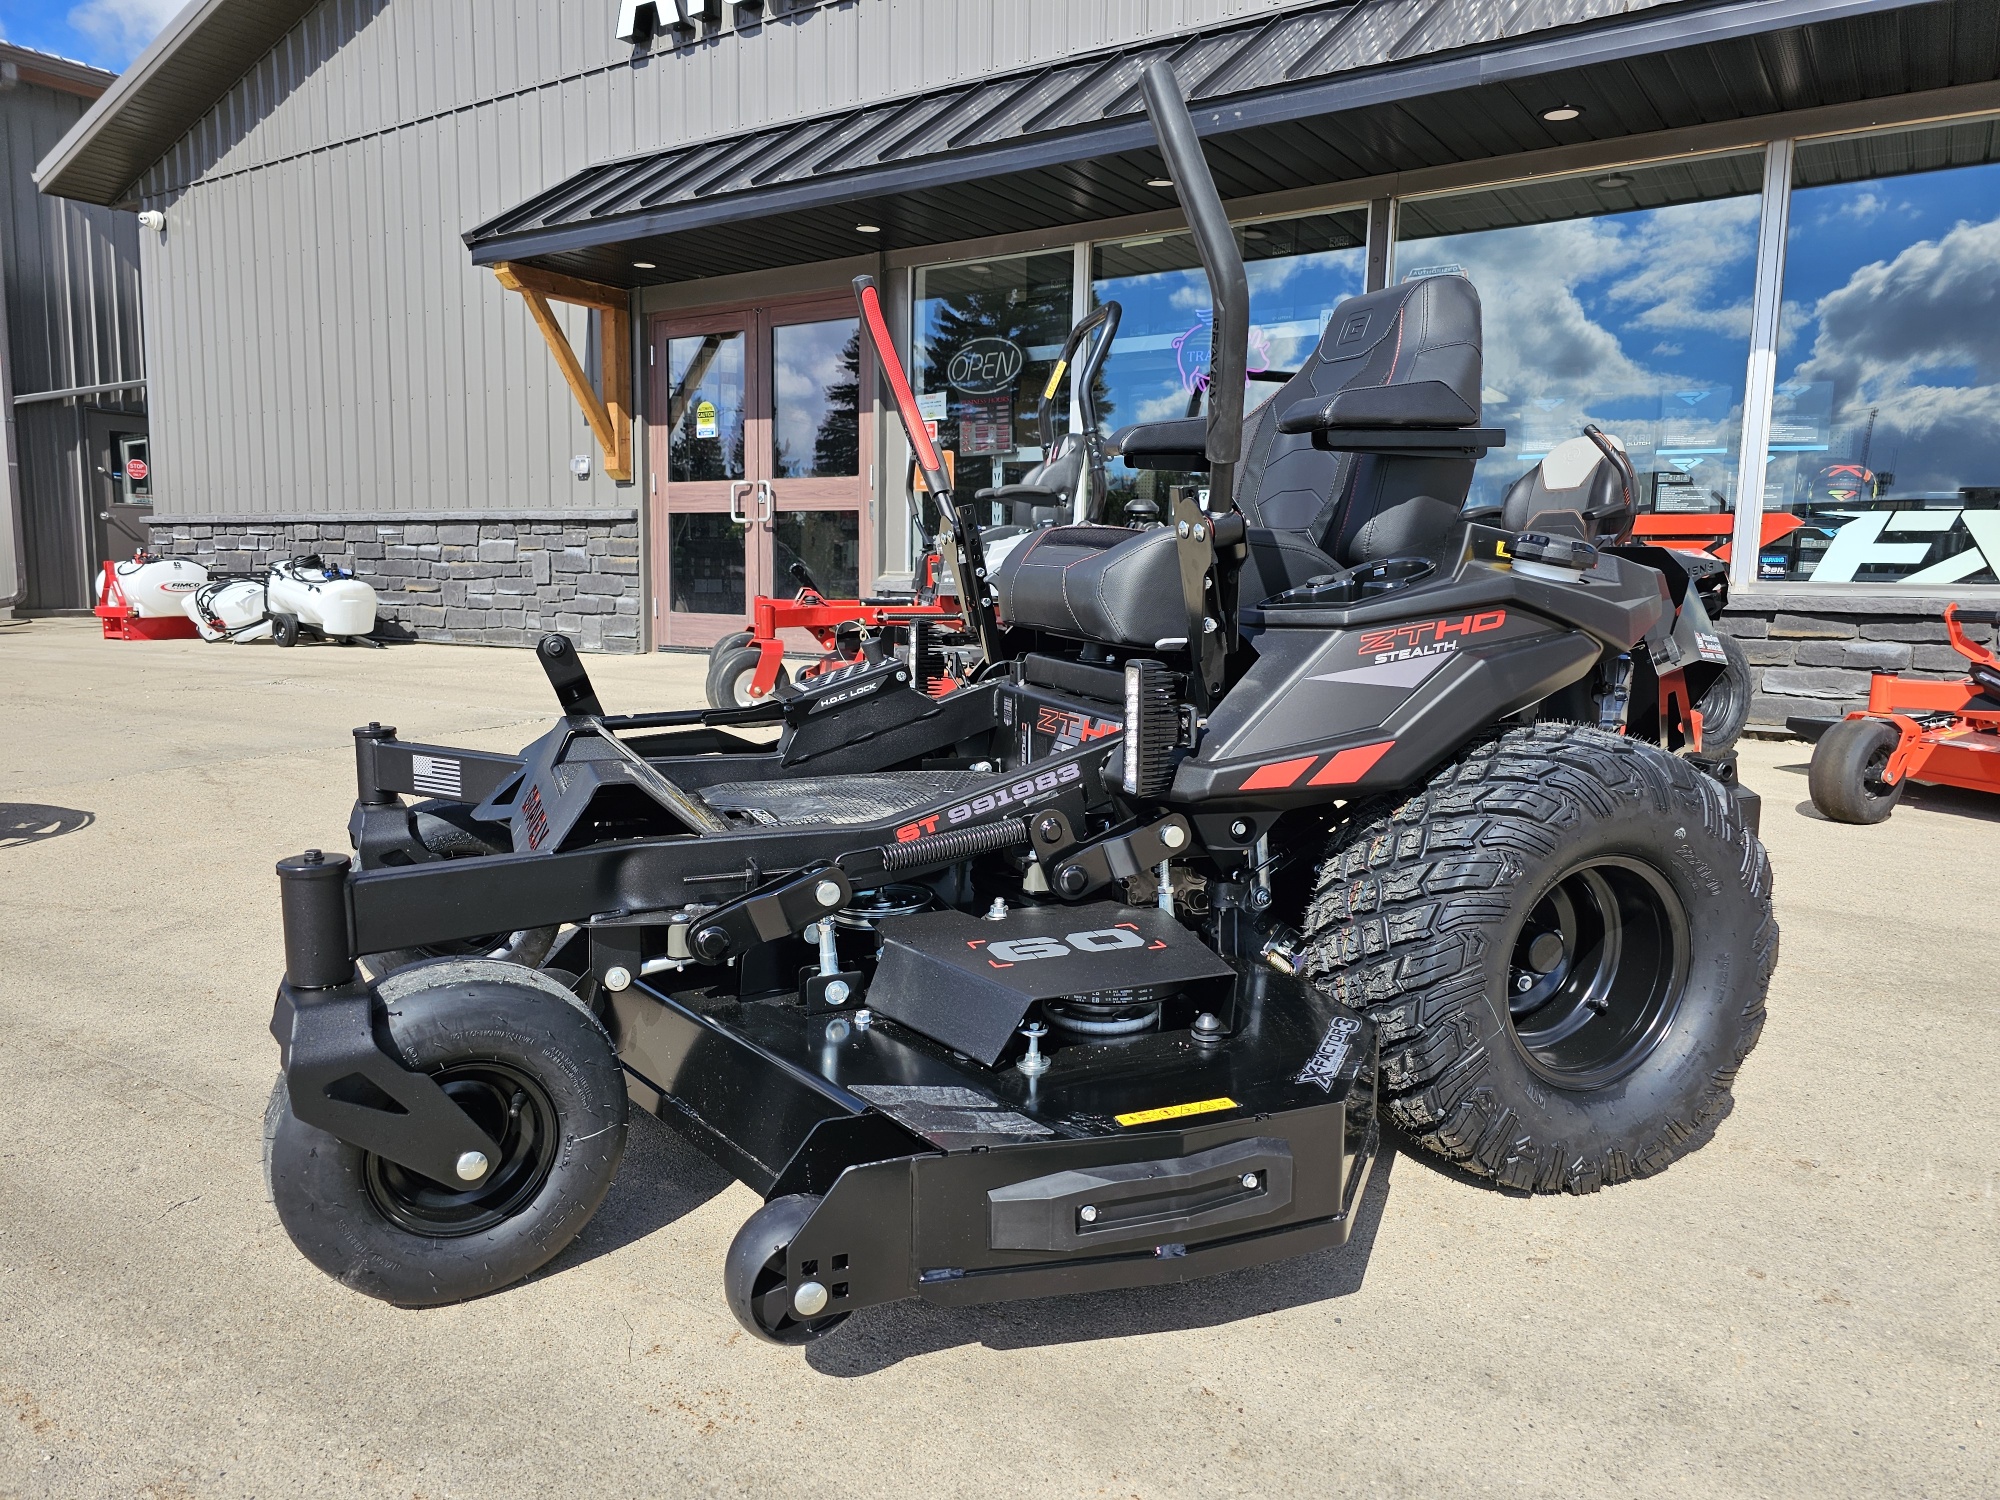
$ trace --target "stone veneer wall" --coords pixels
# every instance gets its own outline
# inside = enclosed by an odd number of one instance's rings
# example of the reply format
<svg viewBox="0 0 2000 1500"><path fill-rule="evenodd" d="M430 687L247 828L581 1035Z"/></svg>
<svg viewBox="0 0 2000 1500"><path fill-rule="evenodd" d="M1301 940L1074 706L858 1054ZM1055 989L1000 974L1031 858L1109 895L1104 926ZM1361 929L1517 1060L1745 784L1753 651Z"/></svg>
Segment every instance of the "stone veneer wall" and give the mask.
<svg viewBox="0 0 2000 1500"><path fill-rule="evenodd" d="M1966 660L1950 647L1942 615L1949 598L1855 590L1860 597L1838 593L1738 594L1717 623L1742 644L1756 679L1751 714L1751 725L1782 728L1789 716L1835 717L1865 705L1872 672L1944 679L1965 676ZM1966 630L1971 639L1990 644L1995 636L1991 626L1977 625ZM1988 612L2000 601L1965 602L1967 611Z"/></svg>
<svg viewBox="0 0 2000 1500"><path fill-rule="evenodd" d="M566 634L590 652L636 653L642 642L639 543L636 516L627 512L581 516L546 513L466 516L447 513L315 518L193 517L152 522L152 547L163 555L189 557L219 571L255 571L273 561L313 552L348 569L378 591L378 633L382 638L525 647L550 630Z"/></svg>

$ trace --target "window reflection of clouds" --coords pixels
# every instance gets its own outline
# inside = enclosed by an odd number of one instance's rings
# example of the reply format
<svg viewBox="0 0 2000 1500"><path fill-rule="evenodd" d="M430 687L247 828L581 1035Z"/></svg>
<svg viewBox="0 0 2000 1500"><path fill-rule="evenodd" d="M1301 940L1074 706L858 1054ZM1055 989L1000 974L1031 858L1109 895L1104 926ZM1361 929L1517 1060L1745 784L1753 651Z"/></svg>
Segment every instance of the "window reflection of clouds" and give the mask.
<svg viewBox="0 0 2000 1500"><path fill-rule="evenodd" d="M773 329L774 466L777 477L805 477L830 473L817 460L833 425L852 426L856 391L842 376L850 378L847 346L859 330L856 319L843 318L822 322L780 325ZM854 471L844 463L839 466L846 474Z"/></svg>
<svg viewBox="0 0 2000 1500"><path fill-rule="evenodd" d="M1118 300L1122 310L1120 333L1105 368L1106 429L1187 416L1193 387L1206 369L1210 295L1190 238L1182 233L1101 244L1093 250L1093 292L1096 302ZM1365 210L1349 210L1295 220L1261 222L1238 229L1250 293L1251 369L1295 370L1316 342L1334 305L1360 292L1364 284ZM1277 383L1253 380L1246 386L1246 409L1253 411L1276 394ZM1116 460L1108 472L1113 489L1130 491L1140 477Z"/></svg>
<svg viewBox="0 0 2000 1500"><path fill-rule="evenodd" d="M1755 178L1754 158L1704 169L1622 173L1605 212L1589 199L1590 182L1550 184L1406 208L1406 226L1497 221L1500 227L1406 239L1398 247L1398 267L1459 266L1480 292L1484 317L1485 420L1510 430L1510 445L1483 460L1475 480L1474 500L1491 500L1540 455L1593 420L1625 441L1663 508L1719 510L1733 504L1754 271L1759 200L1743 191ZM1625 204L1672 196L1695 199L1636 208Z"/></svg>
<svg viewBox="0 0 2000 1500"><path fill-rule="evenodd" d="M1825 430L1795 435L1814 442L1827 463L1844 459L1893 476L1891 495L1955 500L1959 488L2000 485L2000 294L1994 268L2000 265L2000 166L1987 165L1914 177L1797 189L1787 271L1781 385L1828 382ZM1800 446L1780 459L1775 500L1788 506L1810 503L1817 469Z"/></svg>

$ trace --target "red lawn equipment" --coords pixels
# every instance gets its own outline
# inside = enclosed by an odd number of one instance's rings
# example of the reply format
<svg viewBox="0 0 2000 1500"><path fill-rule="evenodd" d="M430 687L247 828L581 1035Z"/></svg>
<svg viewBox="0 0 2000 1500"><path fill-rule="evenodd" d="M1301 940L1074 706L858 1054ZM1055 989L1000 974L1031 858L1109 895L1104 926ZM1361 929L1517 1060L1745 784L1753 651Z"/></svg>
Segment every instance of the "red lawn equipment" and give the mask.
<svg viewBox="0 0 2000 1500"><path fill-rule="evenodd" d="M2000 624L2000 613L1968 614L1948 605L1944 616L1952 646L1970 662L1968 677L1955 681L1915 679L1882 672L1873 676L1867 708L1833 721L1793 716L1787 722L1792 731L1815 743L1809 774L1810 796L1817 810L1834 821L1872 825L1889 817L1910 780L2000 794L2000 656L1966 637L1964 622Z"/></svg>
<svg viewBox="0 0 2000 1500"><path fill-rule="evenodd" d="M184 600L208 580L207 570L186 559L162 559L142 549L126 562L105 560L93 613L101 620L103 638L128 641L197 638L197 627L184 609Z"/></svg>
<svg viewBox="0 0 2000 1500"><path fill-rule="evenodd" d="M706 695L713 708L745 707L764 700L790 680L784 662L786 629L809 632L825 654L798 671L799 682L894 651L904 651L925 690L939 696L960 685L970 645L953 575L947 575L941 551L945 531L926 515L926 498L948 506L956 480L949 452L938 453L931 428L916 415L913 393L905 419L915 450L908 490L913 532L925 542L913 596L853 599L827 598L801 563L790 570L800 589L790 600L761 595L752 602L750 629L725 637L711 649ZM1085 520L1084 508L1103 504L1106 488L1095 384L1120 322L1119 303L1101 303L1071 329L1037 403L1043 460L1015 483L975 492L973 502L999 512L983 535L996 567L1012 540L1046 525ZM1059 437L1055 424L1054 398L1073 365L1080 424ZM889 349L888 335L877 305L868 331L879 349ZM909 383L890 353L892 391L909 394ZM1100 335L1081 358L1079 353L1093 332Z"/></svg>

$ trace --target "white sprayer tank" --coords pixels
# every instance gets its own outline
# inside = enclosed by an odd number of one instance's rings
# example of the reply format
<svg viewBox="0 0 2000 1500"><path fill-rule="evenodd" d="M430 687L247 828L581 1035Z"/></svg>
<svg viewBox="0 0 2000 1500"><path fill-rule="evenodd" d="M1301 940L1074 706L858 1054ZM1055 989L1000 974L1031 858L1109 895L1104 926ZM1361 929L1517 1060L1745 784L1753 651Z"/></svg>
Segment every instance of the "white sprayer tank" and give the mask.
<svg viewBox="0 0 2000 1500"><path fill-rule="evenodd" d="M372 587L334 566L326 565L316 558L303 558L273 565L269 577L269 610L297 615L300 622L331 638L368 636L376 625L377 597Z"/></svg>
<svg viewBox="0 0 2000 1500"><path fill-rule="evenodd" d="M113 564L113 574L131 609L141 618L156 618L182 615L187 599L208 582L207 570L201 566L184 558L150 559L143 557Z"/></svg>

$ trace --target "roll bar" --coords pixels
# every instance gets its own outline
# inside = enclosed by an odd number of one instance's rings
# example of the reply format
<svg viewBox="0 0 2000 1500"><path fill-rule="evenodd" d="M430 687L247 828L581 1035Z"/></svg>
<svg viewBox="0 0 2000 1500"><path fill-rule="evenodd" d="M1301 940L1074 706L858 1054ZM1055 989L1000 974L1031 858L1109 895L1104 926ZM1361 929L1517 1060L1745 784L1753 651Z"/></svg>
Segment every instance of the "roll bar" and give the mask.
<svg viewBox="0 0 2000 1500"><path fill-rule="evenodd" d="M1094 386L1114 340L1122 313L1121 305L1113 299L1097 306L1072 328L1055 363L1038 404L1038 424L1045 454L1052 453L1058 437L1055 429L1053 397L1084 339L1101 326L1102 335L1075 371L1071 381L1082 413L1085 434L1096 434L1100 422Z"/></svg>
<svg viewBox="0 0 2000 1500"><path fill-rule="evenodd" d="M1207 403L1206 451L1210 466L1208 511L1219 514L1232 509L1234 470L1242 456L1244 384L1246 378L1248 333L1248 288L1244 265L1173 69L1163 58L1149 65L1142 77L1146 109L1191 230L1209 287L1214 311Z"/></svg>

